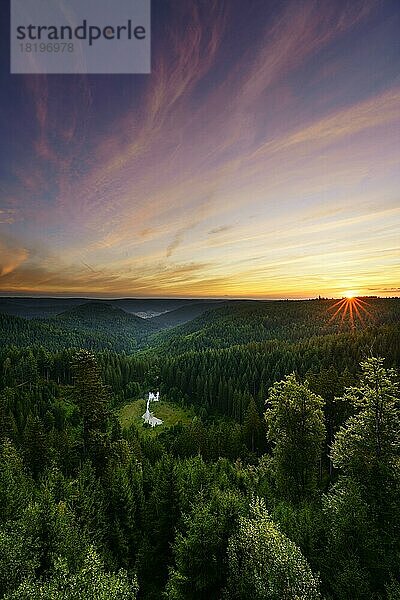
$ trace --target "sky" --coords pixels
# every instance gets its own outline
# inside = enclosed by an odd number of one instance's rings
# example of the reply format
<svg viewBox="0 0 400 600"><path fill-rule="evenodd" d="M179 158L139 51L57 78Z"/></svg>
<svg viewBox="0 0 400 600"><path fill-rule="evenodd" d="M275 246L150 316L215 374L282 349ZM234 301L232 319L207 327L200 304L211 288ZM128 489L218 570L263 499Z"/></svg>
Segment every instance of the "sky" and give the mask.
<svg viewBox="0 0 400 600"><path fill-rule="evenodd" d="M396 0L152 0L152 73L148 75L9 75L8 7L2 2L0 51L0 294L9 295L112 297L216 297L277 298L340 297L344 294L394 296L400 293L400 71L400 3Z"/></svg>

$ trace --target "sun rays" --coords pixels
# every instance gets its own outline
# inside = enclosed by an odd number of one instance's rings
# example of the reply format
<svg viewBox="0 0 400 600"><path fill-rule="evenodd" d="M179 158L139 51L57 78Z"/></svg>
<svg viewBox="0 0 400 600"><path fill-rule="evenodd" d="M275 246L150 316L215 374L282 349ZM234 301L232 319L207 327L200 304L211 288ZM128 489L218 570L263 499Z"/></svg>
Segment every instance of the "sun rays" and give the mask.
<svg viewBox="0 0 400 600"><path fill-rule="evenodd" d="M342 325L347 319L353 329L354 328L357 320L363 325L365 316L372 317L372 316L368 309L368 303L355 295L355 292L351 291L346 291L342 299L336 302L327 309L332 310L336 309L330 318L329 323L339 318Z"/></svg>

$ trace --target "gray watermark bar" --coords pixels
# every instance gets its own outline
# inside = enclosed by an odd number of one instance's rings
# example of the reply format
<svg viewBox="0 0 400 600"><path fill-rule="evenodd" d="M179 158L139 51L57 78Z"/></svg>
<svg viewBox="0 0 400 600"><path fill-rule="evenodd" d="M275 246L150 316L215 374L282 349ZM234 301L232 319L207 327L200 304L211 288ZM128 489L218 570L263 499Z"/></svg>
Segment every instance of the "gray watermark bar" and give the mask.
<svg viewBox="0 0 400 600"><path fill-rule="evenodd" d="M95 74L148 74L151 70L151 35L150 0L11 0L10 72L17 74L66 74L70 73Z"/></svg>

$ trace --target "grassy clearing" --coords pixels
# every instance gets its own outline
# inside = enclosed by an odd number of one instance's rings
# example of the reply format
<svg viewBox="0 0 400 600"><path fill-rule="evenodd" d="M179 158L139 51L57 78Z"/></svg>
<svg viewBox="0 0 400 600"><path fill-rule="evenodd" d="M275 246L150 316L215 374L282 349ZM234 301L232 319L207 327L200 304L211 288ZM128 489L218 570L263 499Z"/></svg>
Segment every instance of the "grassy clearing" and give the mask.
<svg viewBox="0 0 400 600"><path fill-rule="evenodd" d="M150 408L155 416L163 420L163 424L149 431L159 432L166 428L174 425L180 422L184 424L189 424L195 415L192 410L183 408L175 404L161 400L159 403L151 403ZM146 401L143 399L138 399L127 404L119 411L119 419L122 427L127 428L133 424L139 427L143 425L142 416L146 409Z"/></svg>

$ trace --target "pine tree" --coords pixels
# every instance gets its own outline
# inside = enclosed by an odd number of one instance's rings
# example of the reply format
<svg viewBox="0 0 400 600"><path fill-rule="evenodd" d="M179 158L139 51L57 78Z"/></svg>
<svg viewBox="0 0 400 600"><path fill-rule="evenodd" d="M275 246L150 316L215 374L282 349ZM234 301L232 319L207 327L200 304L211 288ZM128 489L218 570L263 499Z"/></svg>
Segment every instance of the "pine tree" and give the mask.
<svg viewBox="0 0 400 600"><path fill-rule="evenodd" d="M249 449L253 452L259 447L261 436L263 429L263 425L260 417L258 413L256 405L253 397L251 397L249 402L247 408L244 419L243 429L246 442Z"/></svg>
<svg viewBox="0 0 400 600"><path fill-rule="evenodd" d="M36 416L29 416L27 422L24 433L24 447L26 463L36 479L49 463L49 447L46 433L43 427L41 420Z"/></svg>
<svg viewBox="0 0 400 600"><path fill-rule="evenodd" d="M306 384L299 383L293 373L274 385L270 390L267 410L265 414L268 431L268 440L273 444L273 459L278 489L282 496L297 501L315 491L318 472L318 468L325 436L324 418L322 408L324 403L322 398L311 392Z"/></svg>
<svg viewBox="0 0 400 600"><path fill-rule="evenodd" d="M226 556L229 536L236 530L239 516L243 511L241 499L235 494L229 491L224 493L217 491L209 501L205 500L198 494L192 509L186 516L183 523L184 533L178 533L173 545L175 565L171 570L169 579L166 589L166 597L170 600L219 600L226 580Z"/></svg>
<svg viewBox="0 0 400 600"><path fill-rule="evenodd" d="M382 359L371 358L362 363L362 377L359 385L346 389L344 400L351 402L358 413L348 419L337 434L332 449L332 459L340 474L338 481L324 500L328 530L330 565L335 565L335 570L328 569L332 587L341 589L341 594L358 598L368 598L378 593L383 593L385 584L398 574L398 558L400 554L400 467L400 399L399 386L395 372L384 368Z"/></svg>
<svg viewBox="0 0 400 600"><path fill-rule="evenodd" d="M105 457L107 453L107 433L109 414L110 397L107 389L104 385L101 379L100 372L97 362L93 354L86 350L80 350L75 354L73 362L74 384L74 396L76 403L79 407L83 422L83 434L84 454L92 458L97 467L101 468L104 463Z"/></svg>

